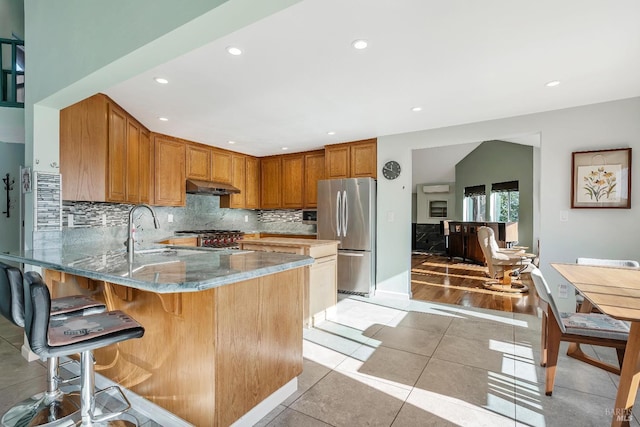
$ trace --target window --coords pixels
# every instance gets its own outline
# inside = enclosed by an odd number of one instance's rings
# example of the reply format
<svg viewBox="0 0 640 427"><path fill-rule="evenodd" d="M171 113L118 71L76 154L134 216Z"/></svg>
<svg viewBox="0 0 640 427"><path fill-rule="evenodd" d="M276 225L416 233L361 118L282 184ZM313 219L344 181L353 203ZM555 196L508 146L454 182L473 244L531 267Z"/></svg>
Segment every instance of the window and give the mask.
<svg viewBox="0 0 640 427"><path fill-rule="evenodd" d="M463 221L485 221L486 201L485 185L478 185L480 186L465 187L464 191L463 210Z"/></svg>
<svg viewBox="0 0 640 427"><path fill-rule="evenodd" d="M491 216L493 221L502 222L517 222L519 217L519 198L518 181L509 181L511 182L496 183L492 184L491 201Z"/></svg>

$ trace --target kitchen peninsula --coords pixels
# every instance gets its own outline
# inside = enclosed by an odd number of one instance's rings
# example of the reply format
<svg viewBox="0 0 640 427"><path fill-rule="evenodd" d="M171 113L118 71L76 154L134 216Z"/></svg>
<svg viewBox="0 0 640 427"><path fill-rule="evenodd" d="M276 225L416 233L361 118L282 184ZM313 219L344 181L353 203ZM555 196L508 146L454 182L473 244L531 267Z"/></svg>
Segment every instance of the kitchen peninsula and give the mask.
<svg viewBox="0 0 640 427"><path fill-rule="evenodd" d="M302 311L304 267L313 263L313 258L292 254L176 247L160 247L137 252L131 265L124 251L46 249L0 254L0 259L42 267L45 279L54 297L82 293L104 300L109 308L126 311L146 328L144 337L110 346L96 353L96 371L197 426L229 426L271 396L269 403L261 405L259 411L270 405L275 406L296 390L297 377L302 371Z"/></svg>

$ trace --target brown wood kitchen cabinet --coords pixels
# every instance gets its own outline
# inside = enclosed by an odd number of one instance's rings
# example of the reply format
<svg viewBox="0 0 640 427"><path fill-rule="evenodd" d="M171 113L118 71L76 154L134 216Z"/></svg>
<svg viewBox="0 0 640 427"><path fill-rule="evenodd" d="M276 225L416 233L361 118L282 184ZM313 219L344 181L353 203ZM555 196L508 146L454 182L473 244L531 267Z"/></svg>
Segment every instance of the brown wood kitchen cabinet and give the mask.
<svg viewBox="0 0 640 427"><path fill-rule="evenodd" d="M352 178L369 177L376 178L377 174L377 138L365 140L325 146L325 161L326 179Z"/></svg>
<svg viewBox="0 0 640 427"><path fill-rule="evenodd" d="M155 165L155 204L163 206L185 206L186 202L186 193L185 184L186 180L185 171L185 143L172 137L160 134L153 133Z"/></svg>
<svg viewBox="0 0 640 427"><path fill-rule="evenodd" d="M260 160L257 158L236 153L232 153L231 157L232 171L232 175L231 184L240 190L240 194L233 194L220 197L220 207L225 208L235 208L256 209L260 207L260 178L259 174L260 170Z"/></svg>
<svg viewBox="0 0 640 427"><path fill-rule="evenodd" d="M62 181L62 196L64 200L127 203L149 202L151 196L151 190L153 177L149 170L150 154L148 140L149 131L110 99L106 95L97 94L62 110L60 114L60 173L65 177Z"/></svg>
<svg viewBox="0 0 640 427"><path fill-rule="evenodd" d="M317 208L317 182L320 180L325 179L325 154L323 150L318 151L304 153L304 197L303 208Z"/></svg>
<svg viewBox="0 0 640 427"><path fill-rule="evenodd" d="M240 241L240 249L257 251L276 252L305 255L312 257L316 260L312 265L305 268L305 276L303 292L303 323L305 327L312 327L323 320L334 310L337 303L337 241L289 238L266 237L268 238L252 239Z"/></svg>
<svg viewBox="0 0 640 427"><path fill-rule="evenodd" d="M228 151L213 148L211 151L212 155L211 176L211 181L221 182L230 184L232 181L232 153Z"/></svg>
<svg viewBox="0 0 640 427"><path fill-rule="evenodd" d="M282 186L281 173L282 169L281 162L281 156L269 156L260 159L261 177L260 181L261 191L261 208L266 209L277 209L281 207L282 203Z"/></svg>
<svg viewBox="0 0 640 427"><path fill-rule="evenodd" d="M185 144L186 155L185 153L186 167L186 178L193 179L203 180L207 181L211 179L212 159L210 147L189 142Z"/></svg>
<svg viewBox="0 0 640 427"><path fill-rule="evenodd" d="M281 207L288 209L298 209L303 207L304 199L304 188L305 166L304 154L291 154L281 156L281 160L282 176L281 180L282 184L281 198L282 202Z"/></svg>

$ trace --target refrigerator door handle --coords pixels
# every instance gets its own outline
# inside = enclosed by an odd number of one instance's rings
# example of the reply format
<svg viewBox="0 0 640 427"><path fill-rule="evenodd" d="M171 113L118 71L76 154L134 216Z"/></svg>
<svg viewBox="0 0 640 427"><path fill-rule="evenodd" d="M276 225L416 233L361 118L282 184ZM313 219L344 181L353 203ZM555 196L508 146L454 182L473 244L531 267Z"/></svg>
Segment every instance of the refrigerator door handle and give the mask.
<svg viewBox="0 0 640 427"><path fill-rule="evenodd" d="M348 213L348 208L347 193L345 189L343 192L343 203L342 201L343 207L342 205L343 211L343 219L342 223L343 233L343 237L347 236Z"/></svg>
<svg viewBox="0 0 640 427"><path fill-rule="evenodd" d="M341 231L341 217L340 219L341 205L340 193L339 190L336 194L336 233L338 238L340 237Z"/></svg>
<svg viewBox="0 0 640 427"><path fill-rule="evenodd" d="M344 253L338 252L338 256L358 257L364 257L364 254L362 253Z"/></svg>

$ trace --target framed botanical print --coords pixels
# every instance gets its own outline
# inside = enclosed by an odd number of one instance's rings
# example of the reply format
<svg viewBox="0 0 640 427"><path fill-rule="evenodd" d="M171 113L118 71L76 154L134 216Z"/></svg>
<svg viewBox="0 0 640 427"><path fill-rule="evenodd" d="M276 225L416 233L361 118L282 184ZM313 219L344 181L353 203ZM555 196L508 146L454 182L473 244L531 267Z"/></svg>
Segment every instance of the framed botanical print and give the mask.
<svg viewBox="0 0 640 427"><path fill-rule="evenodd" d="M607 150L572 152L572 195L571 208L618 208L629 209L631 205L631 148L623 148Z"/></svg>

